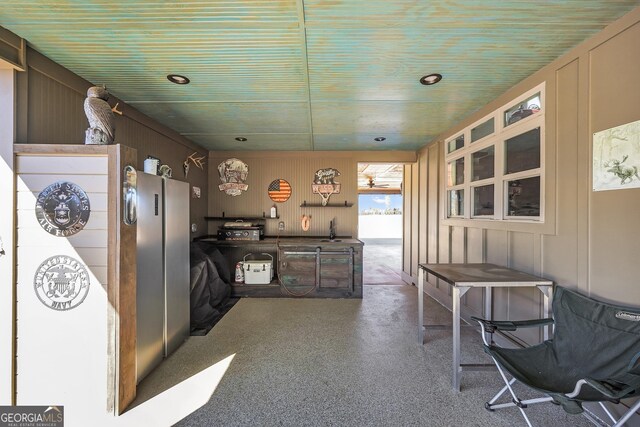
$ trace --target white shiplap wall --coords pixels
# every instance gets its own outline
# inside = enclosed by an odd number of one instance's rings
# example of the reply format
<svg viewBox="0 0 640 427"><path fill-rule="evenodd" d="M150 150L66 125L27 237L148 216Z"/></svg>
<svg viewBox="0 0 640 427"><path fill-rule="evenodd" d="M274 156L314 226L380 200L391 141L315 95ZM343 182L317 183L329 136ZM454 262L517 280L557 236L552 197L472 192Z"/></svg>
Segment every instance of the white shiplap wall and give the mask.
<svg viewBox="0 0 640 427"><path fill-rule="evenodd" d="M86 156L19 155L16 160L17 186L17 405L65 405L65 425L86 425L86 421L107 413L107 325L108 299L106 291L107 279L107 254L108 232L107 222L108 156ZM90 277L90 288L84 301L73 309L66 311L56 311L45 306L37 297L34 287L34 276L37 268L44 260L55 255L71 256L85 265ZM39 192L56 181L70 181L81 187L89 196L91 213L85 229L70 237L56 237L46 232L36 220L35 203Z"/></svg>

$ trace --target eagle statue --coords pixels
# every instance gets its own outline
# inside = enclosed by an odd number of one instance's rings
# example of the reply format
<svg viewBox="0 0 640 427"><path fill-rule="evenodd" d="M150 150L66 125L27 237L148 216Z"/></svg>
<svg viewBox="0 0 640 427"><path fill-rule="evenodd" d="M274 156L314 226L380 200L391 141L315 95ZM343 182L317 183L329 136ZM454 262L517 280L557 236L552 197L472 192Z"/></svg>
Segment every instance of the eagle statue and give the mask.
<svg viewBox="0 0 640 427"><path fill-rule="evenodd" d="M89 127L85 133L85 144L94 145L104 145L113 143L115 134L115 119L114 112L121 114L117 109L117 105L112 109L108 103L109 94L104 86L94 86L87 89L87 97L84 103L84 110L89 123Z"/></svg>

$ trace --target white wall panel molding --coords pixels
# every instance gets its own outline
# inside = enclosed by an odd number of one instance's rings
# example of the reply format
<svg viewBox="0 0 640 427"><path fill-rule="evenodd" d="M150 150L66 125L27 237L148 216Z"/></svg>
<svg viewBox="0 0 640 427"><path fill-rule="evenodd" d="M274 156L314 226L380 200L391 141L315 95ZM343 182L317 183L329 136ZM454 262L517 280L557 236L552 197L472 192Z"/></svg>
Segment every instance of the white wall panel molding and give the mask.
<svg viewBox="0 0 640 427"><path fill-rule="evenodd" d="M14 79L15 73L13 69L0 69L0 201L0 251L5 252L0 257L0 309L0 405L11 405L14 400L14 360L15 344L14 333L15 315L14 311L15 291L15 239L14 235L15 225L15 192L14 157L13 153L15 114L15 84Z"/></svg>

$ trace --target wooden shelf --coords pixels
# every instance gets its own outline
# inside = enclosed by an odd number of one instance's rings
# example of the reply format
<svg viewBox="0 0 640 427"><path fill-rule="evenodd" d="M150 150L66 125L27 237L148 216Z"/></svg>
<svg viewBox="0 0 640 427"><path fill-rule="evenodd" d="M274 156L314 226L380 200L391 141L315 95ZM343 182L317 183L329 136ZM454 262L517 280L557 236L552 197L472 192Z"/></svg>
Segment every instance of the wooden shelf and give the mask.
<svg viewBox="0 0 640 427"><path fill-rule="evenodd" d="M307 203L305 200L304 203L299 206L302 207L325 207L330 208L328 207L341 208L348 208L353 206L353 203L349 203L345 201L344 203L329 203L325 205L323 205L320 203Z"/></svg>

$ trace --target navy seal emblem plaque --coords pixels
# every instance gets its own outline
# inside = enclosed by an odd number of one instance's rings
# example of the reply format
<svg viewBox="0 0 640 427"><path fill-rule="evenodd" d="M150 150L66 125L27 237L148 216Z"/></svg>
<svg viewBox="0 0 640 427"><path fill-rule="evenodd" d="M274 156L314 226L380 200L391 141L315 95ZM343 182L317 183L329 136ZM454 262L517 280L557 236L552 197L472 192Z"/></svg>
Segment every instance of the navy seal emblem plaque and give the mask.
<svg viewBox="0 0 640 427"><path fill-rule="evenodd" d="M36 203L36 218L43 229L54 236L65 237L75 234L82 230L88 221L90 213L90 207L89 198L82 188L75 184L70 182L59 181L52 184L39 193Z"/></svg>
<svg viewBox="0 0 640 427"><path fill-rule="evenodd" d="M34 286L37 296L44 305L54 310L63 311L70 310L81 304L87 296L90 285L89 275L84 265L80 262L72 257L63 255L58 255L46 259L37 269L34 280Z"/></svg>

